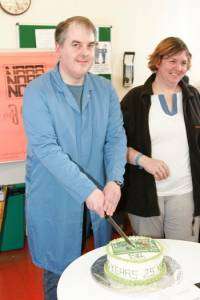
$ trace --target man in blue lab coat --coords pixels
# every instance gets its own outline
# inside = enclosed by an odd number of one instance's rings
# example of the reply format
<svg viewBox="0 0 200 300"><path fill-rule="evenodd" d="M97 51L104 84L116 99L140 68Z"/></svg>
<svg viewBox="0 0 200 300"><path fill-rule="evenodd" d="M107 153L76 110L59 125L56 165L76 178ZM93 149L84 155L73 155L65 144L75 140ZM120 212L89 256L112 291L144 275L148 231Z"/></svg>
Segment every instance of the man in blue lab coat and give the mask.
<svg viewBox="0 0 200 300"><path fill-rule="evenodd" d="M29 245L33 261L38 266L44 269L44 283L45 299L56 299L56 289L59 276L67 266L81 254L84 205L90 213L95 243L95 248L104 245L111 239L111 229L104 217L104 213L113 214L120 198L120 185L123 181L124 168L126 157L126 141L118 98L109 81L101 77L88 73L94 59L95 41L95 28L91 21L84 17L72 17L57 25L55 34L56 48L59 58L59 62L54 69L44 74L31 82L25 90L23 109L24 125L28 140L28 148L26 172L26 213Z"/></svg>

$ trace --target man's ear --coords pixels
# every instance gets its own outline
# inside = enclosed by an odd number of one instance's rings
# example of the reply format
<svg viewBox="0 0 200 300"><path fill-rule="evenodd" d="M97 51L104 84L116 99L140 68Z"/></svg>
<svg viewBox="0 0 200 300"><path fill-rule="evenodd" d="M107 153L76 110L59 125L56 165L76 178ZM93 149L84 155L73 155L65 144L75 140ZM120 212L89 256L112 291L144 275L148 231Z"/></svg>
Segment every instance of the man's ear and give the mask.
<svg viewBox="0 0 200 300"><path fill-rule="evenodd" d="M58 55L60 54L61 45L57 43L55 45L55 50Z"/></svg>

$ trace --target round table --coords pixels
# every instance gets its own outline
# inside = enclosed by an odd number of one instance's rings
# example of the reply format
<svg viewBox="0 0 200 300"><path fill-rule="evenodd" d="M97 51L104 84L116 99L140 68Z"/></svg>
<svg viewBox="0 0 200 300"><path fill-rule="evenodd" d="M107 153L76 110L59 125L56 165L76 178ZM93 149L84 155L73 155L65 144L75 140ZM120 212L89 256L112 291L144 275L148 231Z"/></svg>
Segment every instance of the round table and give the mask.
<svg viewBox="0 0 200 300"><path fill-rule="evenodd" d="M77 259L66 268L59 280L57 292L58 296L58 300L74 299L77 300L111 300L142 299L147 300L147 295L140 294L136 296L129 292L119 291L112 288L109 288L99 283L93 278L90 270L92 265L97 259L105 254L105 247L101 247L85 254ZM172 240L162 239L161 242L165 248L165 255L172 257L181 267L183 275L182 283L194 284L195 283L200 282L200 244L198 243L176 240ZM152 299L153 300L161 299L170 300L175 298L172 295L177 285L175 283L172 287L156 292L148 294L148 300Z"/></svg>

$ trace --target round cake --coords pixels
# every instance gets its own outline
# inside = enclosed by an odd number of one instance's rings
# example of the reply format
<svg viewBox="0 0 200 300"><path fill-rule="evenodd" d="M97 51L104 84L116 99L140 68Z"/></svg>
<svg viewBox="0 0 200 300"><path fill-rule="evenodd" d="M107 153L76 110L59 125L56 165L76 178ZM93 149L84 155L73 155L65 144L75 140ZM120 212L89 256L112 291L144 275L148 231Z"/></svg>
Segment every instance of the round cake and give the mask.
<svg viewBox="0 0 200 300"><path fill-rule="evenodd" d="M144 285L152 283L160 279L166 272L166 267L163 258L163 247L159 241L148 237L136 236L130 236L129 238L132 243L132 246L127 243L123 238L119 238L111 241L106 247L107 261L104 266L104 270L107 277L113 280L123 284L130 285Z"/></svg>

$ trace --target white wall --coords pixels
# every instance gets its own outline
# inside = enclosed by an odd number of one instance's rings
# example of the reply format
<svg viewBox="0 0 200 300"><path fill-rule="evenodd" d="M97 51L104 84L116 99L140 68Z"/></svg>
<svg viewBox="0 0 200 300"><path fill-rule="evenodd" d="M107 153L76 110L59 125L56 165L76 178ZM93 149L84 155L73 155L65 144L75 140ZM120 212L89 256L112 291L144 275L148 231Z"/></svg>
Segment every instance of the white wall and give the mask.
<svg viewBox="0 0 200 300"><path fill-rule="evenodd" d="M46 0L33 0L30 9L24 14L20 16L9 16L0 9L0 50L7 49L14 49L18 47L17 22L21 24L55 24L71 16L78 15L83 15L88 17L97 25L112 25L112 47L113 83L121 99L128 89L122 87L122 60L124 51L135 51L135 75L134 86L142 84L150 72L147 68L147 58L159 41L168 36L178 36L184 40L188 46L193 56L192 64L192 68L188 75L192 84L200 89L200 76L199 72L200 62L200 41L199 37L200 23L200 0L133 0L75 0L71 1L63 0L52 1ZM22 182L24 179L24 163L15 163L7 165L0 165L0 183L9 183Z"/></svg>

